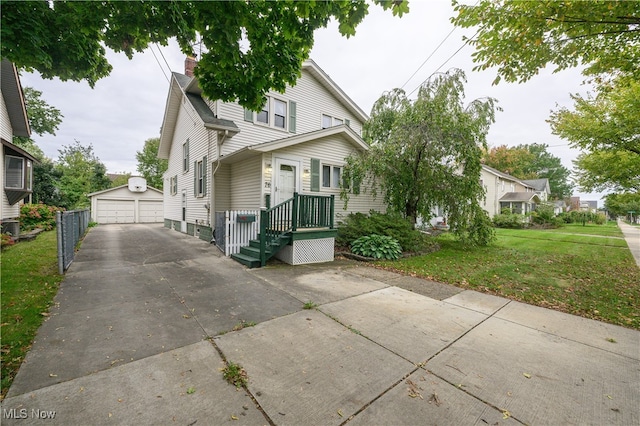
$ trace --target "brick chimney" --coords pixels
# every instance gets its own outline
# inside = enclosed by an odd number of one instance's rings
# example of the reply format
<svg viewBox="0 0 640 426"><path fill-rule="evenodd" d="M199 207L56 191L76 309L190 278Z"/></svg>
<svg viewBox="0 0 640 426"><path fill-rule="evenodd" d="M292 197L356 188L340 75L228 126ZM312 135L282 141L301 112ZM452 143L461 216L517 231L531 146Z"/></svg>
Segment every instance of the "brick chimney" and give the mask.
<svg viewBox="0 0 640 426"><path fill-rule="evenodd" d="M184 63L185 69L185 75L189 77L194 77L194 71L195 67L197 64L196 58L193 56L187 56Z"/></svg>

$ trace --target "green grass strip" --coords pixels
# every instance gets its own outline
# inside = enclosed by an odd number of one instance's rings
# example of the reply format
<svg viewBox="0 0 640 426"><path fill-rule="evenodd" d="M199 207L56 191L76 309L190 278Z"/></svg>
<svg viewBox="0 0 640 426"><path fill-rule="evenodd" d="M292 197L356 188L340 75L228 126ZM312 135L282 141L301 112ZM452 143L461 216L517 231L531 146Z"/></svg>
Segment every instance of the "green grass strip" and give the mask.
<svg viewBox="0 0 640 426"><path fill-rule="evenodd" d="M515 230L497 230L497 242L488 247L464 248L448 234L438 238L442 250L430 254L393 261L377 262L383 267L441 282L498 295L536 305L546 307L635 329L640 329L640 271L624 241L624 246L618 246L607 238L590 237L581 235L567 236L561 241L546 237L555 234L544 234L545 231Z"/></svg>
<svg viewBox="0 0 640 426"><path fill-rule="evenodd" d="M64 276L58 274L56 231L47 231L40 234L35 240L18 243L2 250L1 259L1 297L0 301L1 315L1 399L5 396L23 360L31 346L36 333L46 316Z"/></svg>

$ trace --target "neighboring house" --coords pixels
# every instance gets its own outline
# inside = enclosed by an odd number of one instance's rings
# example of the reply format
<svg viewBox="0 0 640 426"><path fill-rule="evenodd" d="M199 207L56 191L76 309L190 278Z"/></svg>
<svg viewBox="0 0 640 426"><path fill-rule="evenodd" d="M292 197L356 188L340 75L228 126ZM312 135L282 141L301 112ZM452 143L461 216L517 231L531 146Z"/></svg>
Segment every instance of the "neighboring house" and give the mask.
<svg viewBox="0 0 640 426"><path fill-rule="evenodd" d="M554 209L554 213L555 215L559 215L561 213L566 212L568 208L567 203L563 200L558 200L553 202Z"/></svg>
<svg viewBox="0 0 640 426"><path fill-rule="evenodd" d="M527 181L516 178L486 165L482 165L481 176L481 182L486 192L485 197L481 202L481 206L487 211L490 217L500 213L502 209L509 208L514 213L521 214L525 214L529 213L535 209L536 205L547 200L550 193L548 179L527 180Z"/></svg>
<svg viewBox="0 0 640 426"><path fill-rule="evenodd" d="M24 97L18 74L14 64L5 59L1 61L1 82L0 86L1 92L0 124L1 132L0 187L2 191L2 201L0 211L0 218L2 222L2 233L9 232L16 238L19 233L20 202L32 193L33 179L33 164L38 161L25 151L12 143L13 136L30 137L30 130Z"/></svg>
<svg viewBox="0 0 640 426"><path fill-rule="evenodd" d="M374 201L367 190L350 199L347 212L342 209L343 203L338 199L343 167L348 156L369 149L361 137L363 123L369 118L312 60L306 61L296 85L281 93L269 92L263 110L256 113L245 109L237 103L204 99L197 80L192 76L193 60L185 61L185 75L173 72L162 126L158 157L168 159L168 169L164 176L164 212L165 226L207 240L212 239L214 231L216 243L228 253L236 253L234 257L250 266L256 266L254 255L261 256L260 263L279 249L284 250L280 258L293 264L332 260L335 226L340 218L351 212L385 211L381 196ZM255 249L230 248L237 232L246 232L255 240L259 231L258 222L263 227L259 237L279 233ZM268 224L260 220L261 210L266 210Z"/></svg>
<svg viewBox="0 0 640 426"><path fill-rule="evenodd" d="M579 196L571 196L570 199L570 211L586 211L596 213L598 208L598 201L582 201Z"/></svg>
<svg viewBox="0 0 640 426"><path fill-rule="evenodd" d="M163 194L160 190L147 186L144 177L132 177L128 179L128 184L89 194L91 202L91 219L99 224L120 223L154 223L163 222Z"/></svg>

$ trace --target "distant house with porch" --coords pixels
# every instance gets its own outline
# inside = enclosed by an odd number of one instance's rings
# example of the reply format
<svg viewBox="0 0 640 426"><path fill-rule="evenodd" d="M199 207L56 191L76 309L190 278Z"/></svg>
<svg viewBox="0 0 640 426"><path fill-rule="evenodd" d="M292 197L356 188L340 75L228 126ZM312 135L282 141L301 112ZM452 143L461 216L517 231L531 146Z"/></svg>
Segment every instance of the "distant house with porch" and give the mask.
<svg viewBox="0 0 640 426"><path fill-rule="evenodd" d="M284 93L271 92L267 94L263 109L259 112L248 111L235 102L224 102L205 98L192 71L197 64L189 57L185 63L185 74L172 73L162 129L158 157L168 159L168 169L164 176L164 226L207 240L213 240L227 254L251 267L263 265L267 258L274 255L291 264L318 262L332 260L336 223L350 212L386 211L381 196L374 200L367 191L351 199L347 210L342 209L343 203L338 200L343 167L348 156L369 149L361 136L363 123L369 118L316 63L310 60L303 63L302 74L294 87L287 87Z"/></svg>
<svg viewBox="0 0 640 426"><path fill-rule="evenodd" d="M523 215L531 212L535 209L537 205L548 200L550 192L548 179L526 180L519 179L486 165L482 165L481 174L481 183L485 190L485 196L480 204L489 215L491 217L501 213L502 209L508 208L514 213Z"/></svg>

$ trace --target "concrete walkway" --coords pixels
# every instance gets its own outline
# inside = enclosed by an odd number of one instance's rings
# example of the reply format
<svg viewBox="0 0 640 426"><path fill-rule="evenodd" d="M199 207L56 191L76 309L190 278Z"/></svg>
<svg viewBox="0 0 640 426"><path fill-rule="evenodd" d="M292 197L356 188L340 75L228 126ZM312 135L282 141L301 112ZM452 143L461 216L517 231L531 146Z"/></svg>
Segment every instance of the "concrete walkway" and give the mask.
<svg viewBox="0 0 640 426"><path fill-rule="evenodd" d="M118 425L141 424L217 425L222 424L362 425L557 424L640 424L640 332L500 298L388 272L347 261L296 267L275 264L258 270L246 270L203 241L158 226L140 225L109 225L92 228L64 280L49 318L42 327L2 406L2 424ZM224 360L242 365L248 376L247 392L223 381ZM304 302L315 302L317 309L303 310ZM396 287L400 283L416 292Z"/></svg>
<svg viewBox="0 0 640 426"><path fill-rule="evenodd" d="M626 223L619 219L617 223L623 234L631 252L636 261L639 268L640 266L640 226L633 226Z"/></svg>

